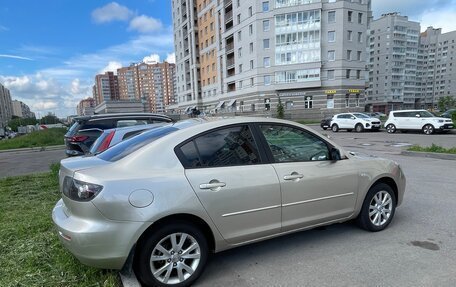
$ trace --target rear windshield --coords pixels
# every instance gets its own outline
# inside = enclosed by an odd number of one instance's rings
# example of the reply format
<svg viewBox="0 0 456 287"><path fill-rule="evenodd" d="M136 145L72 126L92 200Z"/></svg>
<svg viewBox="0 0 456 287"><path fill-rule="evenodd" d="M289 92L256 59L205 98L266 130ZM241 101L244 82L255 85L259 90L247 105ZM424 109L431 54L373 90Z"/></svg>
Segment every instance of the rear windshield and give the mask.
<svg viewBox="0 0 456 287"><path fill-rule="evenodd" d="M142 147L166 135L178 130L179 129L170 125L166 125L168 126L159 127L143 133L139 135L126 140L108 149L97 156L99 158L106 161L114 162L119 160L123 158L136 151Z"/></svg>
<svg viewBox="0 0 456 287"><path fill-rule="evenodd" d="M76 133L80 126L80 123L78 121L74 121L73 125L70 128L67 133L67 135L74 135Z"/></svg>

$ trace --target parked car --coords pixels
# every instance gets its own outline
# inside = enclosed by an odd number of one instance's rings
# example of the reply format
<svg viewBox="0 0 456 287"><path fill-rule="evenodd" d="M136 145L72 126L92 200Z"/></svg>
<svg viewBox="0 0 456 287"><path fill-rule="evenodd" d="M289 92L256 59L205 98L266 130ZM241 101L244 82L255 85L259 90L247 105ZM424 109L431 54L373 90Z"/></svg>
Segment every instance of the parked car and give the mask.
<svg viewBox="0 0 456 287"><path fill-rule="evenodd" d="M333 132L337 132L341 129L345 129L348 131L352 131L353 129L357 132L362 132L366 130L378 131L381 126L381 122L378 118L374 118L362 113L344 113L340 114L336 114L332 119L330 124Z"/></svg>
<svg viewBox="0 0 456 287"><path fill-rule="evenodd" d="M450 118L452 118L452 114L456 113L456 109L450 109L441 114L441 117L446 118L452 119Z"/></svg>
<svg viewBox="0 0 456 287"><path fill-rule="evenodd" d="M77 156L86 154L90 151L90 147L101 134L102 134L103 130L126 126L150 124L164 122L172 122L172 119L167 116L149 113L121 113L117 114L104 114L79 117L75 118L73 124L65 135L64 139L66 147L66 152L67 156Z"/></svg>
<svg viewBox="0 0 456 287"><path fill-rule="evenodd" d="M326 129L330 128L330 124L332 119L332 116L327 116L325 117L321 120L321 121L320 125L323 130L328 130Z"/></svg>
<svg viewBox="0 0 456 287"><path fill-rule="evenodd" d="M113 146L124 140L128 139L141 133L145 131L165 125L166 123L156 123L158 124L141 125L126 127L117 128L105 130L102 133L92 145L90 149L89 154L95 155L100 153Z"/></svg>
<svg viewBox="0 0 456 287"><path fill-rule="evenodd" d="M298 123L276 119L238 117L229 119L191 119L156 128L119 143L96 156L62 159L59 177L62 197L53 209L52 216L59 237L64 246L84 264L109 269L133 268L138 279L145 286L189 286L200 276L211 252L215 252L289 233L354 219L364 230L377 231L385 229L393 219L396 209L403 201L406 180L400 166L391 160L358 156L347 152L330 140Z"/></svg>
<svg viewBox="0 0 456 287"><path fill-rule="evenodd" d="M385 123L385 126L388 133L394 133L398 130L406 131L409 130L420 130L424 133L428 135L432 134L436 131L444 132L448 131L454 127L452 120L440 117L436 117L431 113L425 110L403 110L399 111L390 111L388 119Z"/></svg>
<svg viewBox="0 0 456 287"><path fill-rule="evenodd" d="M386 114L379 112L375 112L371 113L367 113L365 114L373 118L377 118L380 119L381 117L385 117L386 115Z"/></svg>

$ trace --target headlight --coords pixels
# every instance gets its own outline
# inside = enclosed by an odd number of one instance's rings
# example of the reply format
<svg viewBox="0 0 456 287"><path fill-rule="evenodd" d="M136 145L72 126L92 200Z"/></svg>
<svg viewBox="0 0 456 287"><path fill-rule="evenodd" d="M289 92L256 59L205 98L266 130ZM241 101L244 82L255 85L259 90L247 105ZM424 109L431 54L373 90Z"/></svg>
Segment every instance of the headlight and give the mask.
<svg viewBox="0 0 456 287"><path fill-rule="evenodd" d="M85 182L78 180L68 176L66 176L63 183L63 193L69 198L76 201L86 202L91 200L99 194L103 188L103 186Z"/></svg>

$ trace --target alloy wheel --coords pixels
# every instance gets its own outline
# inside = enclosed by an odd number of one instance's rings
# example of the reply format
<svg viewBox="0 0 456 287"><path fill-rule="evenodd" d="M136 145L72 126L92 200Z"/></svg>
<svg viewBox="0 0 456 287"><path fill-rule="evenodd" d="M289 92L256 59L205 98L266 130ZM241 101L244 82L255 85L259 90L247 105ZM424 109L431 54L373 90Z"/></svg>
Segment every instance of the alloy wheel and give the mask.
<svg viewBox="0 0 456 287"><path fill-rule="evenodd" d="M427 135L431 135L434 131L434 127L431 125L425 125L423 128L423 132Z"/></svg>
<svg viewBox="0 0 456 287"><path fill-rule="evenodd" d="M150 258L150 266L152 274L156 280L165 284L178 284L187 280L195 271L199 265L201 257L201 251L200 246L195 238L186 233L172 233L160 240L154 248Z"/></svg>
<svg viewBox="0 0 456 287"><path fill-rule="evenodd" d="M386 128L388 133L395 133L396 129L394 125L393 124L389 124Z"/></svg>
<svg viewBox="0 0 456 287"><path fill-rule="evenodd" d="M392 213L392 209L393 201L391 195L386 191L383 190L376 193L373 197L370 203L369 208L369 218L372 224L379 227L383 225L387 222L390 217Z"/></svg>

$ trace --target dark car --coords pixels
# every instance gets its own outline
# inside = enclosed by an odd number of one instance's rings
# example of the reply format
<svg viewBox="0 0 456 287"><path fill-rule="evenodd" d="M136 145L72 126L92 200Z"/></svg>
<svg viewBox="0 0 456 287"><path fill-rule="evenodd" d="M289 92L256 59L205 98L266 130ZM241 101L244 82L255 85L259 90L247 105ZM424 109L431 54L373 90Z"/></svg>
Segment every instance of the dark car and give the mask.
<svg viewBox="0 0 456 287"><path fill-rule="evenodd" d="M456 113L456 109L450 109L440 115L441 117L446 118L450 118L450 119L452 118L452 114L455 113Z"/></svg>
<svg viewBox="0 0 456 287"><path fill-rule="evenodd" d="M320 125L323 130L327 130L330 126L331 120L332 120L332 116L325 116L327 117L323 117L325 118L321 120L321 124Z"/></svg>
<svg viewBox="0 0 456 287"><path fill-rule="evenodd" d="M78 117L74 119L71 127L65 135L66 152L67 156L77 156L89 153L91 146L104 130L120 127L168 122L172 122L171 118L167 116L150 113L121 113L117 114L104 114Z"/></svg>

